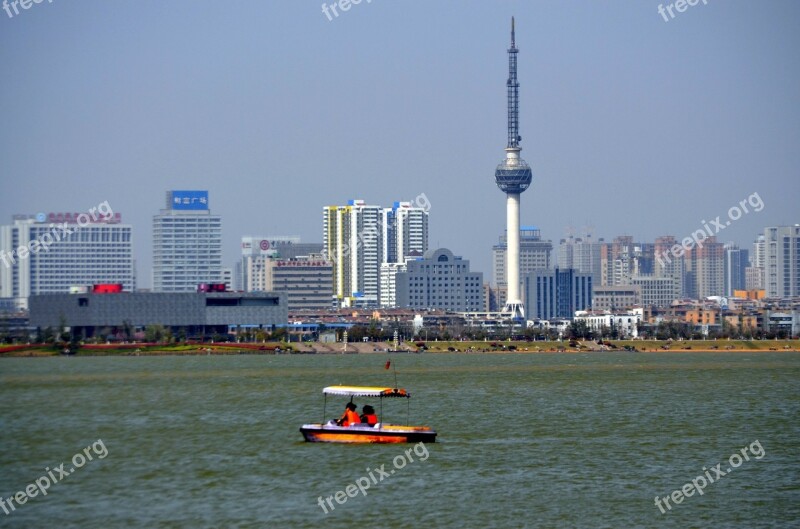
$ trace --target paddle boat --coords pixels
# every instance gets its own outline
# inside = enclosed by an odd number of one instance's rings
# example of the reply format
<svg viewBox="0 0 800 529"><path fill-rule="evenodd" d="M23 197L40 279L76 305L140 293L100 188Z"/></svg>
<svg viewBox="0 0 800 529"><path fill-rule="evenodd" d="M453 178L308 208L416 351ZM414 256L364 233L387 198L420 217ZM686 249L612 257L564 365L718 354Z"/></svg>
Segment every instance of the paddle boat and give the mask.
<svg viewBox="0 0 800 529"><path fill-rule="evenodd" d="M333 420L321 423L304 424L300 429L306 442L351 443L403 443L434 442L437 434L430 427L422 426L397 425L380 422L383 417L383 400L389 398L405 398L407 402L411 395L405 389L384 387L336 386L323 387L324 400L323 413L323 421L325 420L328 395L350 397L350 403L356 397L378 398L380 404L379 421L375 426L364 423L347 426L340 426Z"/></svg>

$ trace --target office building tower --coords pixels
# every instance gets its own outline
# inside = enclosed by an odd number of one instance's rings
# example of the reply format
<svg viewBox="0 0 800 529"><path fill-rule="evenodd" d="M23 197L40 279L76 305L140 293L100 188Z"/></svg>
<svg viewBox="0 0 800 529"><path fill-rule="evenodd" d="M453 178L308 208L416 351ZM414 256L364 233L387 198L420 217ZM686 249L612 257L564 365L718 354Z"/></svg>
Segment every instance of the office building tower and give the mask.
<svg viewBox="0 0 800 529"><path fill-rule="evenodd" d="M13 298L18 306L26 307L28 296L49 293L68 293L71 287L80 286L84 287L102 283L121 284L124 291L133 291L136 286L133 253L132 226L121 222L121 213L114 213L109 206L98 211L94 208L88 213L56 213L20 214L12 216L13 224L0 226L0 298Z"/></svg>
<svg viewBox="0 0 800 529"><path fill-rule="evenodd" d="M524 283L525 302L528 320L562 318L572 318L576 310L588 310L592 305L592 293L593 287L591 275L578 272L573 269L561 269L557 268L553 270L540 270L526 274L523 279Z"/></svg>
<svg viewBox="0 0 800 529"><path fill-rule="evenodd" d="M407 270L395 274L396 287L396 304L397 308L434 309L459 312L484 311L483 296L483 274L479 272L470 272L470 262L455 255L447 248L427 251L422 258L409 259L406 264Z"/></svg>
<svg viewBox="0 0 800 529"><path fill-rule="evenodd" d="M184 191L175 190L167 192L166 208L153 217L153 292L194 292L201 283L224 283L222 261L222 222L220 216L211 214L207 191Z"/></svg>
<svg viewBox="0 0 800 529"><path fill-rule="evenodd" d="M746 289L746 270L749 260L749 251L746 249L741 249L734 242L730 242L724 245L724 295L728 297L732 297L735 290L742 290Z"/></svg>

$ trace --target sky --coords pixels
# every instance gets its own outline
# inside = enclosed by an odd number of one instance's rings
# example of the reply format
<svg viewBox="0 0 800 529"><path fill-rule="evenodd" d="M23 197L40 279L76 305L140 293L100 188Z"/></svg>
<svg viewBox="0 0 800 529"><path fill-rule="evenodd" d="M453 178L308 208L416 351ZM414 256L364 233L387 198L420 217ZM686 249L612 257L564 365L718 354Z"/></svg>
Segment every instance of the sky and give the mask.
<svg viewBox="0 0 800 529"><path fill-rule="evenodd" d="M505 198L493 180L506 145L506 78L511 15L516 17L523 158L532 166L534 181L521 200L521 224L537 226L555 244L568 233L590 232L597 238L630 235L642 243L669 234L681 239L720 216L718 239L749 246L765 226L800 223L800 1L701 0L697 5L662 16L656 0L578 0L364 0L328 19L319 0L159 1L49 0L0 15L0 223L7 224L14 213L83 212L105 201L133 227L139 287L151 286L152 222L170 189L208 189L212 212L223 218L224 265L235 265L242 235L298 235L306 242L322 242L322 207L357 199L383 206L425 195L430 205L430 247L447 247L491 280L491 247L505 228ZM728 213L756 194L734 221Z"/></svg>

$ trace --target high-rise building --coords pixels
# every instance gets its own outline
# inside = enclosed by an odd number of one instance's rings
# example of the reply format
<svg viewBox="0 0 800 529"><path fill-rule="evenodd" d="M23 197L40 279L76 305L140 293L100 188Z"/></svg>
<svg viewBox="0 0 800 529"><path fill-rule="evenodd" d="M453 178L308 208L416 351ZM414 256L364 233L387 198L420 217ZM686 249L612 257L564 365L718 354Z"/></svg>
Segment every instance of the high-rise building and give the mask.
<svg viewBox="0 0 800 529"><path fill-rule="evenodd" d="M483 274L479 272L470 272L470 262L454 255L451 251L445 248L427 251L422 258L407 260L407 271L396 273L396 304L397 308L436 309L459 312L479 312L484 310L483 295Z"/></svg>
<svg viewBox="0 0 800 529"><path fill-rule="evenodd" d="M761 290L765 289L765 274L766 254L765 235L759 234L753 244L753 250L750 256L750 265L746 271L746 285L748 290Z"/></svg>
<svg viewBox="0 0 800 529"><path fill-rule="evenodd" d="M406 272L407 268L406 264L394 263L382 263L380 267L380 308L396 308L397 304L396 289L396 275L401 272Z"/></svg>
<svg viewBox="0 0 800 529"><path fill-rule="evenodd" d="M789 226L767 227L764 232L765 246L765 284L767 298L784 298L800 296L800 224Z"/></svg>
<svg viewBox="0 0 800 529"><path fill-rule="evenodd" d="M724 295L728 297L732 297L735 290L742 290L746 289L746 270L749 260L749 251L745 249L741 249L734 242L730 242L724 245Z"/></svg>
<svg viewBox="0 0 800 529"><path fill-rule="evenodd" d="M681 248L674 236L669 235L655 238L654 252L655 256L654 269L654 276L657 278L668 278L672 280L672 300L679 299L685 297L684 286L685 263L682 257L675 256L674 248Z"/></svg>
<svg viewBox="0 0 800 529"><path fill-rule="evenodd" d="M685 281L686 296L696 299L702 299L713 296L721 296L725 295L724 274L724 244L716 241L716 237L711 236L685 251L684 258L686 268Z"/></svg>
<svg viewBox="0 0 800 529"><path fill-rule="evenodd" d="M607 286L630 285L630 279L635 273L635 247L632 236L618 236L610 243L604 244L601 248L601 281L603 286Z"/></svg>
<svg viewBox="0 0 800 529"><path fill-rule="evenodd" d="M592 305L592 293L593 287L591 275L578 272L573 269L561 269L557 268L553 270L541 270L528 273L523 278L524 283L525 303L528 320L539 319L572 318L576 310L588 310Z"/></svg>
<svg viewBox="0 0 800 529"><path fill-rule="evenodd" d="M220 216L211 214L207 191L182 191L175 190L167 192L166 208L153 217L153 292L195 292L199 284L225 282L222 264L222 222Z"/></svg>
<svg viewBox="0 0 800 529"><path fill-rule="evenodd" d="M601 282L602 275L601 270L601 248L605 240L601 238L597 241L593 241L590 234L582 238L576 238L571 235L566 239L561 239L558 250L558 260L557 264L558 268L565 269L572 268L582 273L587 273L592 275L594 285L599 286Z"/></svg>
<svg viewBox="0 0 800 529"><path fill-rule="evenodd" d="M382 207L368 205L362 200L350 200L346 206L328 206L323 209L323 252L328 260L333 263L333 294L341 306L356 306L377 307L379 303L380 266L383 253L382 246L383 242L381 223Z"/></svg>
<svg viewBox="0 0 800 529"><path fill-rule="evenodd" d="M644 243L640 242L634 244L633 276L648 276L654 274L655 266L655 245L652 243Z"/></svg>
<svg viewBox="0 0 800 529"><path fill-rule="evenodd" d="M26 307L28 296L49 293L68 293L73 286L88 286L100 283L122 284L124 290L132 291L136 288L133 252L132 226L121 222L121 214L112 212L109 206L106 211L93 208L92 213L41 213L34 215L13 215L13 224L0 226L0 298L14 298L19 306Z"/></svg>
<svg viewBox="0 0 800 529"><path fill-rule="evenodd" d="M745 270L745 290L751 291L756 290L764 290L764 269L759 267L749 266Z"/></svg>
<svg viewBox="0 0 800 529"><path fill-rule="evenodd" d="M540 230L534 226L524 226L520 228L519 243L519 267L521 275L537 270L544 270L552 268L551 257L553 246L551 240L542 240ZM495 284L499 286L507 286L507 280L506 266L508 247L506 234L499 236L499 242L492 247L493 257L493 272Z"/></svg>
<svg viewBox="0 0 800 529"><path fill-rule="evenodd" d="M618 236L612 242L601 245L600 255L601 267L601 281L604 286L627 285L631 284L632 277L650 275L654 274L656 262L655 255L655 245L651 243L638 243L634 241L632 236Z"/></svg>
<svg viewBox="0 0 800 529"><path fill-rule="evenodd" d="M751 266L758 267L764 269L766 264L766 239L764 234L759 234L753 243L753 252L751 262Z"/></svg>
<svg viewBox="0 0 800 529"><path fill-rule="evenodd" d="M508 50L509 76L507 82L507 93L508 141L506 149L506 158L496 167L495 178L497 186L506 194L507 206L506 210L507 256L506 262L507 296L504 311L514 319L525 319L525 312L520 293L520 243L519 239L520 231L520 196L532 183L532 172L530 167L520 156L521 148L519 144L521 140L519 133L519 83L517 77L517 58L518 50L515 44L515 24L512 16L511 33L511 45Z"/></svg>
<svg viewBox="0 0 800 529"><path fill-rule="evenodd" d="M417 252L422 256L428 249L428 209L417 206L413 206L411 202L395 202L391 208L384 208L381 213L381 220L382 237L384 242L382 250L382 263L397 263L402 265L405 261L405 257Z"/></svg>

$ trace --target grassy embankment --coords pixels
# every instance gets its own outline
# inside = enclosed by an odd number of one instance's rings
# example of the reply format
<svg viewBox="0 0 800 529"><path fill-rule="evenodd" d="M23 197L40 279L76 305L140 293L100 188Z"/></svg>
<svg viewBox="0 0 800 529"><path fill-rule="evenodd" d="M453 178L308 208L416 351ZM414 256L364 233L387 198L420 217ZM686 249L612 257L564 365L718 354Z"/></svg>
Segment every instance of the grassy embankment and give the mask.
<svg viewBox="0 0 800 529"><path fill-rule="evenodd" d="M78 356L135 355L191 355L214 354L274 354L280 352L285 353L292 352L292 348L287 344L275 342L264 344L245 344L229 343L207 344L157 344L153 343L119 344L90 344L80 345L74 355ZM0 346L0 356L57 356L63 353L60 349L51 344L32 344L28 345Z"/></svg>
<svg viewBox="0 0 800 529"><path fill-rule="evenodd" d="M580 341L571 346L569 341L537 341L533 342L519 341L497 341L427 341L427 352L438 353L454 351L463 352L517 352L521 353L552 352L599 352L611 350L634 350L638 352L684 352L688 351L705 352L739 352L800 351L800 340L691 340L670 342L661 340L609 340L602 346L592 341ZM305 343L301 345L273 342L264 344L227 343L207 344L82 344L75 354L79 356L148 355L258 354L268 354L322 352L332 353L339 352L339 345L332 348L330 343L323 347L313 343ZM52 345L42 344L0 346L0 357L39 356L58 356L62 352ZM382 352L389 344L350 344L348 352L373 352L375 348ZM416 350L418 342L404 342L402 349Z"/></svg>

